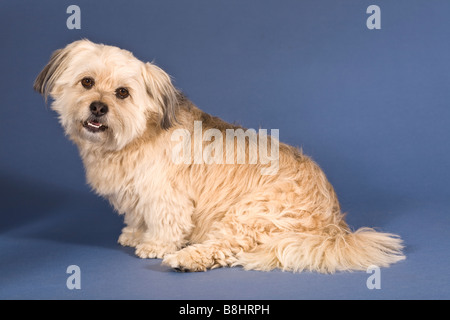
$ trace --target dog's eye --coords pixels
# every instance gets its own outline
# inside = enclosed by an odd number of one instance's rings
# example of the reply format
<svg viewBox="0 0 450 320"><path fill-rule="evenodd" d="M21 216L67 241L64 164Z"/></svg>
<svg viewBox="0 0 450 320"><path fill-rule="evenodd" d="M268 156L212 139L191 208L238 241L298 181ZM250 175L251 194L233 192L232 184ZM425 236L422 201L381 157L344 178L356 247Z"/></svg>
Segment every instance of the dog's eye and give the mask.
<svg viewBox="0 0 450 320"><path fill-rule="evenodd" d="M81 82L82 86L87 89L93 88L92 87L94 84L95 83L93 79L88 77L86 77L81 80Z"/></svg>
<svg viewBox="0 0 450 320"><path fill-rule="evenodd" d="M123 88L118 88L116 91L116 97L122 99L124 99L128 97L129 95L129 91L127 89Z"/></svg>

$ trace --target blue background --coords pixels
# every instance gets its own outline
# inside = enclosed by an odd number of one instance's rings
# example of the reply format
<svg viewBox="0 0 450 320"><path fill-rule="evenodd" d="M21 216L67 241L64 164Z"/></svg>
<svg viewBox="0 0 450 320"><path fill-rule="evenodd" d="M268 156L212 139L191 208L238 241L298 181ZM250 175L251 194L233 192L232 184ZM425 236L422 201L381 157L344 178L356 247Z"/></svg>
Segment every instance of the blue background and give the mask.
<svg viewBox="0 0 450 320"><path fill-rule="evenodd" d="M107 298L146 299L449 299L449 288L450 126L450 1L407 0L233 1L202 0L114 1L36 1L0 0L0 11L0 299L96 299ZM301 147L321 165L335 188L352 227L370 226L401 235L405 241L407 260L381 270L381 290L370 290L366 288L367 273L359 272L325 275L307 272L299 274L276 271L266 273L232 268L219 269L204 273L178 274L161 265L159 260L142 260L134 256L132 249L120 247L116 242L123 222L107 203L89 191L76 147L66 139L54 113L32 89L34 79L49 59L51 52L83 37L130 50L140 59L155 62L174 77L175 85L203 110L226 120L254 128L280 129L280 141ZM381 30L368 30L366 9L371 3L381 7ZM81 9L81 30L68 30L66 7L76 3ZM68 290L66 268L73 263L81 268L81 290Z"/></svg>

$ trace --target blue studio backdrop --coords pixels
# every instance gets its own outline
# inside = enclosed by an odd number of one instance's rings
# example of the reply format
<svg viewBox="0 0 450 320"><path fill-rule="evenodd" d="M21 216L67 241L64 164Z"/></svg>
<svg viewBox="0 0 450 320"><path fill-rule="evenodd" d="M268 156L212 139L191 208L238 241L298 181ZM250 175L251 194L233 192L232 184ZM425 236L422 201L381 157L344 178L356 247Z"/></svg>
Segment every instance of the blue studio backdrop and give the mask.
<svg viewBox="0 0 450 320"><path fill-rule="evenodd" d="M315 299L449 299L449 270L450 146L450 1L433 0L303 0L238 0L66 1L0 0L0 299ZM229 122L237 122L248 128L279 129L280 141L300 147L322 167L335 188L350 225L354 228L369 226L401 235L405 242L406 260L381 270L381 289L367 287L368 272L333 274L244 271L240 268L225 268L202 273L176 273L161 264L161 260L142 260L134 256L133 249L120 247L116 242L122 226L122 218L115 213L106 201L94 195L85 183L84 170L76 148L65 136L54 112L32 88L34 80L54 51L81 37L132 51L140 60L153 61L172 76L175 84L200 108ZM73 266L79 266L80 288L70 287Z"/></svg>

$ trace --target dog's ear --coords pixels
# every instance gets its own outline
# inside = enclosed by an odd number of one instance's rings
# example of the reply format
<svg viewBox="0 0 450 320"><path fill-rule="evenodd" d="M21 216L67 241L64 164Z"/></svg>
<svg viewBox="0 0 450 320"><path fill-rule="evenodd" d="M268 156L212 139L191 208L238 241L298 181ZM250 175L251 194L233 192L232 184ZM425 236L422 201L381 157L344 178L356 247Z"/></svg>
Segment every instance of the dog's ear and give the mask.
<svg viewBox="0 0 450 320"><path fill-rule="evenodd" d="M47 102L48 95L52 92L56 81L67 67L68 63L68 49L59 49L54 52L51 57L48 63L40 73L37 77L35 81L33 86L34 90L38 92L44 96Z"/></svg>
<svg viewBox="0 0 450 320"><path fill-rule="evenodd" d="M162 129L167 130L176 122L176 111L178 107L178 101L179 93L173 85L169 75L160 68L151 63L146 63L144 68L143 75L147 90L148 95L160 106L160 125Z"/></svg>

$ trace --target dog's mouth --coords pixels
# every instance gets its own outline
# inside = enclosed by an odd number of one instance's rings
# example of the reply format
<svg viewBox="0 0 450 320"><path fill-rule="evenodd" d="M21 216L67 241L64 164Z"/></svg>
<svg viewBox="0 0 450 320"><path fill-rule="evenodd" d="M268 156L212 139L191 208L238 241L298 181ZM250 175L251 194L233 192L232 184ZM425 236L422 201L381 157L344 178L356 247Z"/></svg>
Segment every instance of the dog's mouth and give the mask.
<svg viewBox="0 0 450 320"><path fill-rule="evenodd" d="M97 119L88 119L82 123L84 128L90 132L94 133L101 132L102 132L108 129L108 126L107 126L103 124Z"/></svg>

